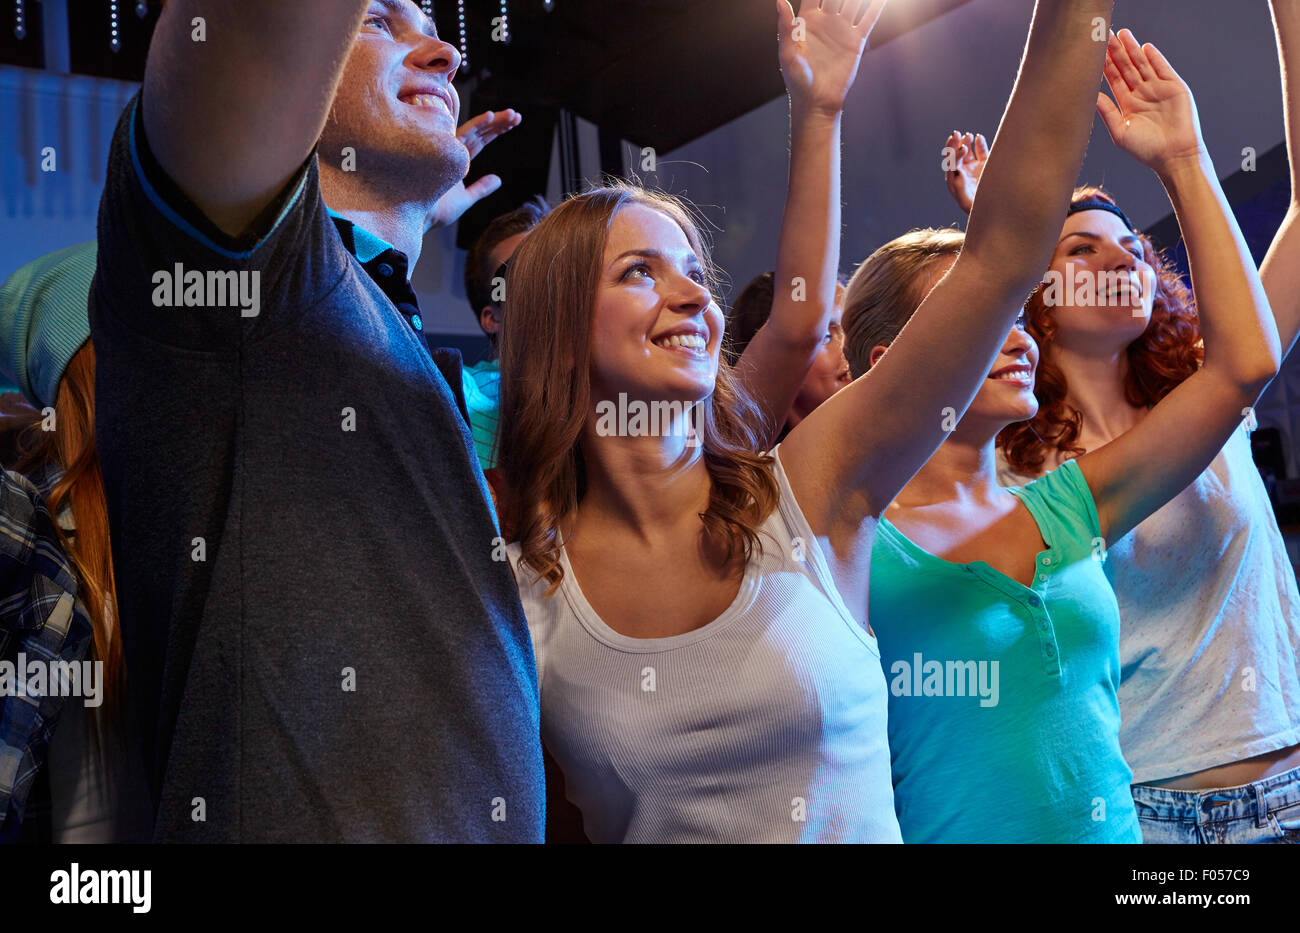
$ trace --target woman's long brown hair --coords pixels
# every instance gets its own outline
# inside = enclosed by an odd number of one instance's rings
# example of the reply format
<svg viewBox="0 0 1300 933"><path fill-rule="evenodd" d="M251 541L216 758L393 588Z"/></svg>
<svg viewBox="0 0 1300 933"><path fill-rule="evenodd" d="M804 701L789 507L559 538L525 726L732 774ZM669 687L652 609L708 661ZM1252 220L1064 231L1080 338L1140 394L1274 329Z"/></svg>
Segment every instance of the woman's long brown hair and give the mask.
<svg viewBox="0 0 1300 933"><path fill-rule="evenodd" d="M504 479L500 513L506 539L520 542L524 564L549 581L548 595L555 593L564 574L560 562L561 526L573 515L586 488L580 439L591 408L592 321L610 225L619 210L632 203L647 205L676 221L714 282L706 245L686 206L674 197L625 184L596 189L567 199L529 233L511 261L506 286L508 317L500 339L501 382L498 460ZM700 404L703 458L712 482L708 509L699 515L710 538L720 544L728 560L742 550L748 560L758 543L758 528L777 505L779 494L769 456L760 453L759 411L734 379L725 360L719 366L714 392Z"/></svg>
<svg viewBox="0 0 1300 933"><path fill-rule="evenodd" d="M6 467L27 475L53 467L63 472L47 499L48 508L56 523L58 538L71 559L78 584L78 595L92 621L95 658L103 662L103 711L113 720L120 710L125 686L125 669L120 631L114 617L115 593L105 490L95 442L94 416L95 355L89 340L74 354L63 375L54 408L54 430L43 430L44 415L35 409L9 427L15 459ZM76 527L70 538L56 522L65 505L70 508Z"/></svg>

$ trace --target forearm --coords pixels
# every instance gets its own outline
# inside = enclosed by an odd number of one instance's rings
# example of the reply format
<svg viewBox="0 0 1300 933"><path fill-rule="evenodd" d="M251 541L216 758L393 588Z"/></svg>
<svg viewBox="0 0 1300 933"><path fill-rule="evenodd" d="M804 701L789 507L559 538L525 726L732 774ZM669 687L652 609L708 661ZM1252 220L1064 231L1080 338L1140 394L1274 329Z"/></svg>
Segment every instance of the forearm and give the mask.
<svg viewBox="0 0 1300 933"><path fill-rule="evenodd" d="M996 286L1021 297L1031 289L1048 266L1085 153L1093 120L1113 0L1055 0L1037 4L1020 71L981 180L967 230L965 252L980 258Z"/></svg>
<svg viewBox="0 0 1300 933"><path fill-rule="evenodd" d="M1280 362L1280 345L1270 305L1248 249L1207 154L1202 152L1198 156L1183 158L1157 168L1175 211L1186 247L1205 348L1205 367L1242 386L1248 394L1260 390L1275 375Z"/></svg>
<svg viewBox="0 0 1300 933"><path fill-rule="evenodd" d="M1300 199L1300 117L1300 3L1295 0L1270 0L1281 71L1287 151L1290 165L1291 189L1290 207L1260 267L1260 276L1272 307L1284 357L1289 353L1300 333Z"/></svg>
<svg viewBox="0 0 1300 933"><path fill-rule="evenodd" d="M833 308L838 260L840 213L840 113L831 115L803 113L797 106L792 109L790 176L774 276L772 305L768 321L750 341L737 367L738 377L758 405L770 430L766 443L774 444L826 333Z"/></svg>
<svg viewBox="0 0 1300 933"><path fill-rule="evenodd" d="M1300 0L1269 0L1274 27L1282 80L1285 128L1288 153L1291 157L1290 163L1292 203L1295 203L1300 187L1300 167L1295 156L1299 151L1297 136L1300 132Z"/></svg>
<svg viewBox="0 0 1300 933"><path fill-rule="evenodd" d="M772 310L768 325L776 338L789 345L808 348L810 359L826 330L833 306L838 265L841 218L840 174L841 114L801 113L797 109L792 112L790 168L787 199L779 238Z"/></svg>
<svg viewBox="0 0 1300 933"><path fill-rule="evenodd" d="M150 48L144 83L144 123L150 146L161 167L217 226L230 235L240 234L277 195L315 144L324 125L347 55L369 2L361 0L171 0L160 17Z"/></svg>
<svg viewBox="0 0 1300 933"><path fill-rule="evenodd" d="M1273 311L1283 357L1290 353L1300 335L1300 206L1293 202L1260 266L1260 277Z"/></svg>

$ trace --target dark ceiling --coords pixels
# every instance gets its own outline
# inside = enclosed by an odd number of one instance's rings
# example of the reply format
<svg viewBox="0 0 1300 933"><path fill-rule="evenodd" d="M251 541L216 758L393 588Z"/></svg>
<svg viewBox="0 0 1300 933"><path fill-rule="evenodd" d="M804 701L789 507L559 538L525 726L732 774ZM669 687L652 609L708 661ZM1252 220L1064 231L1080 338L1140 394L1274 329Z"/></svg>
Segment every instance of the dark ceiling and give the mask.
<svg viewBox="0 0 1300 933"><path fill-rule="evenodd" d="M481 37L471 48L471 73L480 77L482 92L492 97L566 109L622 138L666 153L784 93L775 53L776 13L772 0L554 0L548 13L542 0L509 1L510 42L491 42L492 18L500 15L499 3L483 0L473 3L471 36ZM876 47L970 0L898 0L887 7L872 36ZM455 24L455 3L438 1L439 23Z"/></svg>
<svg viewBox="0 0 1300 933"><path fill-rule="evenodd" d="M600 127L604 170L617 172L617 140L667 153L784 93L775 53L776 14L774 0L531 0L464 0L469 63L463 74L468 92L463 115L512 107L525 114L525 124L475 159L472 178L492 171L506 180L501 190L469 212L461 222L458 240L463 247L494 216L546 190L555 130L562 109ZM149 38L161 7L161 0L118 0L119 48L110 47L111 0L67 0L67 50L59 50L71 72L130 80L142 78ZM873 33L873 47L883 44L970 0L892 0ZM27 36L18 40L9 21L0 30L0 62L39 68L47 65L42 49L41 2L27 0ZM432 0L436 22L444 39L459 44L458 0ZM493 41L498 28L503 6L508 14L509 41ZM15 0L0 0L0 11L13 6Z"/></svg>
<svg viewBox="0 0 1300 933"><path fill-rule="evenodd" d="M772 0L549 0L517 0L465 0L470 66L466 71L487 98L516 100L517 110L564 108L625 139L661 151L670 151L784 92L774 56L775 12ZM119 49L110 48L111 0L68 0L69 65L72 72L139 81L142 75L148 41L161 6L160 0L118 0ZM26 0L27 35L20 41L13 34L13 0L0 0L0 62L42 67L41 2ZM887 7L872 39L877 46L969 0L896 0ZM444 38L457 43L457 0L434 0L435 17ZM509 42L493 41L493 33L503 8L508 12Z"/></svg>
<svg viewBox="0 0 1300 933"><path fill-rule="evenodd" d="M509 0L509 42L492 42L493 18L500 16L500 2L478 0L468 12L472 90L464 109L469 114L512 107L525 114L525 123L501 144L487 149L475 161L471 176L494 173L502 177L503 187L463 217L457 243L466 248L493 217L546 190L556 121L561 108L600 127L603 155L620 139L666 154L785 93L776 58L776 12L773 0L554 0L548 13L542 0ZM894 0L873 32L872 45L877 47L970 0ZM443 36L455 41L456 0L437 0L436 13ZM621 165L603 157L601 170L621 175ZM564 178L565 188L572 188L575 178Z"/></svg>

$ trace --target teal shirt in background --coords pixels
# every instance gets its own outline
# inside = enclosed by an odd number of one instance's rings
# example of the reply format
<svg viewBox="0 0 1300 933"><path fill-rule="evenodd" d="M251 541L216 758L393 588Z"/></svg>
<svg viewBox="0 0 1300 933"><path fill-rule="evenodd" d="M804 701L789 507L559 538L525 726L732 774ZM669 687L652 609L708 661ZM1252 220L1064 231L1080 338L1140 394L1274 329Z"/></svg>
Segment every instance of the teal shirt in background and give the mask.
<svg viewBox="0 0 1300 933"><path fill-rule="evenodd" d="M1028 588L981 561L961 565L938 558L911 542L885 518L879 524L871 563L870 614L890 688L888 722L896 809L905 843L1140 843L1141 836L1130 791L1131 774L1119 746L1119 612L1114 593L1103 572L1099 524L1093 497L1075 461L1070 461L1026 486L1010 489L1029 509L1048 548L1037 555L1033 585Z"/></svg>
<svg viewBox="0 0 1300 933"><path fill-rule="evenodd" d="M463 372L463 392L468 410L475 448L483 470L487 471L496 465L495 446L499 417L500 371L498 360L491 360L464 367Z"/></svg>

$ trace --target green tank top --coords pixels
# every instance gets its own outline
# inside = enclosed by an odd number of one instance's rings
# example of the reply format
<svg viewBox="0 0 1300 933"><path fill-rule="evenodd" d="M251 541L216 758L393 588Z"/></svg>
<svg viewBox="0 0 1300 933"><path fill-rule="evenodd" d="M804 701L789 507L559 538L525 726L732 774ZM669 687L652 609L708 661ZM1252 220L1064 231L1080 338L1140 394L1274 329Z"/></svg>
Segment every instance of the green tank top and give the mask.
<svg viewBox="0 0 1300 933"><path fill-rule="evenodd" d="M878 639L889 690L888 726L896 807L905 843L1140 843L1141 836L1129 788L1131 773L1119 749L1119 611L1102 566L1105 554L1094 501L1077 463L1069 462L1026 486L1008 489L1026 505L1049 548L1037 554L1033 584L1027 587L980 561L962 565L941 559L914 544L885 518L880 522L873 549L870 584L870 620Z"/></svg>

